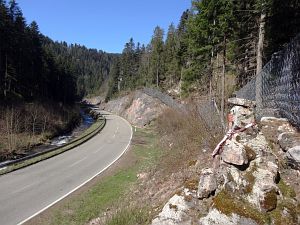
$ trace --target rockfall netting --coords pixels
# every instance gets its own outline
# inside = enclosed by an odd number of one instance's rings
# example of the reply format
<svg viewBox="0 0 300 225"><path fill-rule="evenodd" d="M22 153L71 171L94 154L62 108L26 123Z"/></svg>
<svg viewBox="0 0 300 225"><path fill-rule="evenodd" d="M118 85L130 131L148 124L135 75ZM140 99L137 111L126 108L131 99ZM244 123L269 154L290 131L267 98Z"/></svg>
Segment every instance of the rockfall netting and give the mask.
<svg viewBox="0 0 300 225"><path fill-rule="evenodd" d="M237 97L256 101L256 114L258 118L265 116L278 116L287 118L292 123L300 129L300 34L295 38L281 51L273 54L271 59L264 67L261 73L259 74L244 87L236 93Z"/></svg>

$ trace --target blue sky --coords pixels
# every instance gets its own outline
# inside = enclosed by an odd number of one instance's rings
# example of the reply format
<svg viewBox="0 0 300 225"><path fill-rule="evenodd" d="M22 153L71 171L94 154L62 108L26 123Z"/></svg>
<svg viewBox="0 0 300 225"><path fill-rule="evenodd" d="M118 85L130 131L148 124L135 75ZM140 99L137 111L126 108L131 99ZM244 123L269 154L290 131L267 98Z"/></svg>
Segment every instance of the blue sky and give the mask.
<svg viewBox="0 0 300 225"><path fill-rule="evenodd" d="M41 32L54 40L61 41L65 41L68 43L76 43L84 45L90 48L94 48L108 52L116 53L122 51L125 43L133 36L134 41L146 44L150 41L155 26L158 25L166 31L171 22L177 25L183 11L191 7L191 0L91 0L87 1L81 0L17 0L28 23L33 20L37 21Z"/></svg>

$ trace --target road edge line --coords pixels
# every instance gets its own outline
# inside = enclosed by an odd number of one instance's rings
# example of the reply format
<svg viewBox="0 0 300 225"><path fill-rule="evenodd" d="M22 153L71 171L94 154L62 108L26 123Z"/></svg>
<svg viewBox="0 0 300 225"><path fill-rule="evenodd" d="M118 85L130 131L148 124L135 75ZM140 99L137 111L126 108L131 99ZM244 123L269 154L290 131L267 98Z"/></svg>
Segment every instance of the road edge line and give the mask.
<svg viewBox="0 0 300 225"><path fill-rule="evenodd" d="M121 154L112 162L107 166L100 171L84 182L70 191L66 194L61 197L48 205L37 212L31 216L22 221L18 223L17 224L17 225L21 225L27 222L31 219L38 215L49 208L63 199L77 190L86 184L100 174L110 167L113 164L120 158L122 157L124 153L128 150L129 146L130 146L133 135L132 125L126 120L123 117L116 115L117 116L126 122L128 126L129 126L131 131L131 135L129 141L127 145Z"/></svg>

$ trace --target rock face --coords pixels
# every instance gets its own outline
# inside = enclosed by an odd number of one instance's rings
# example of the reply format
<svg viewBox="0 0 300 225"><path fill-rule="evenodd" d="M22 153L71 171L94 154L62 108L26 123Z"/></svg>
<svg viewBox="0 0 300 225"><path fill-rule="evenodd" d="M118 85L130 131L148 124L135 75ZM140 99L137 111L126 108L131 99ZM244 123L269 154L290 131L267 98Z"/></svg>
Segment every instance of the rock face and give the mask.
<svg viewBox="0 0 300 225"><path fill-rule="evenodd" d="M287 151L286 156L287 157L288 163L292 168L300 170L300 145L298 146L296 146L291 148Z"/></svg>
<svg viewBox="0 0 300 225"><path fill-rule="evenodd" d="M199 222L202 225L257 225L257 224L254 220L247 218L242 217L234 213L229 216L223 214L216 209L212 209L208 214L208 215L200 219Z"/></svg>
<svg viewBox="0 0 300 225"><path fill-rule="evenodd" d="M200 199L206 198L210 196L216 189L217 187L216 178L214 173L212 169L209 168L207 169L202 170L199 182L197 196Z"/></svg>
<svg viewBox="0 0 300 225"><path fill-rule="evenodd" d="M159 116L168 106L159 99L149 95L140 90L124 97L113 100L105 104L102 104L101 107L102 109L113 113L121 116L127 119L133 125L138 127L142 127L148 124Z"/></svg>
<svg viewBox="0 0 300 225"><path fill-rule="evenodd" d="M230 140L225 143L224 149L221 155L224 162L239 166L240 166L244 165L248 163L248 159L244 145L232 140Z"/></svg>
<svg viewBox="0 0 300 225"><path fill-rule="evenodd" d="M165 204L165 205L160 213L157 218L156 218L152 221L152 225L175 225L179 224L186 225L190 225L191 221L187 214L187 213L191 206L184 198L183 196L175 195Z"/></svg>

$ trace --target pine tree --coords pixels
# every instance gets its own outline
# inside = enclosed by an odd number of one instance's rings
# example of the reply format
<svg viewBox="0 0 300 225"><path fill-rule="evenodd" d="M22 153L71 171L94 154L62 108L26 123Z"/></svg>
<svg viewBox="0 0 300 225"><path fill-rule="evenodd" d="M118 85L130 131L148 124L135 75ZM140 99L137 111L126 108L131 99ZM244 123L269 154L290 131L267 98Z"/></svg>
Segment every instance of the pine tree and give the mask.
<svg viewBox="0 0 300 225"><path fill-rule="evenodd" d="M179 68L179 64L177 56L178 48L179 48L178 37L174 24L172 23L169 27L165 44L164 53L163 57L164 57L165 70L165 74L166 78L165 85L167 87L172 87L176 82L177 84L180 78Z"/></svg>
<svg viewBox="0 0 300 225"><path fill-rule="evenodd" d="M153 81L154 84L155 82L157 89L160 85L160 83L163 78L164 80L164 74L163 55L164 43L163 39L164 33L163 29L158 26L154 29L154 33L152 37L150 45L151 45L150 67L150 73L152 77Z"/></svg>

